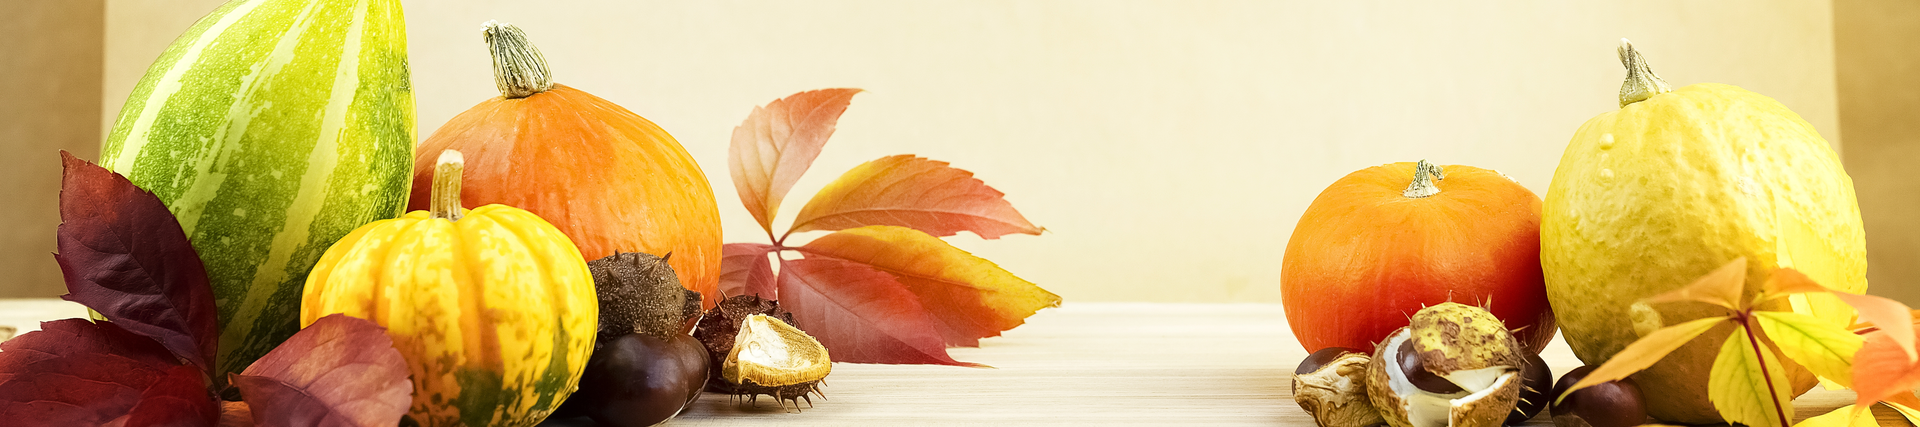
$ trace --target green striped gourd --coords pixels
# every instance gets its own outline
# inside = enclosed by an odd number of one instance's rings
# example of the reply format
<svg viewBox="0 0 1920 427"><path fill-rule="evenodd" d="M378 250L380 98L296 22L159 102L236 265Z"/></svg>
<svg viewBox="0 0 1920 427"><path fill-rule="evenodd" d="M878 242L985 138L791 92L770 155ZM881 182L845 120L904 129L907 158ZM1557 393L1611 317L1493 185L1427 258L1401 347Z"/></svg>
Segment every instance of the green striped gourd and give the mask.
<svg viewBox="0 0 1920 427"><path fill-rule="evenodd" d="M308 272L330 245L362 224L399 215L407 202L415 131L403 17L399 0L236 0L222 6L193 25L154 62L126 102L102 150L99 162L159 196L176 216L204 262L216 297L221 333L216 373L238 372L298 330L300 296Z"/></svg>

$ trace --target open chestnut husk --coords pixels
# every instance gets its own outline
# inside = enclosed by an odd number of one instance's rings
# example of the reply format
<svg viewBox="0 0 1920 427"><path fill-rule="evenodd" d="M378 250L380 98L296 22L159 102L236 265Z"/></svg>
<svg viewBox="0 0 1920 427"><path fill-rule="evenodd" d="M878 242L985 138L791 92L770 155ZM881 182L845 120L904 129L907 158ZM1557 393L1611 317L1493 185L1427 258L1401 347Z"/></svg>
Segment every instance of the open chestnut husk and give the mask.
<svg viewBox="0 0 1920 427"><path fill-rule="evenodd" d="M1499 427L1519 401L1524 350L1502 322L1483 309L1450 302L1424 308L1411 317L1409 326L1402 328L1377 345L1367 373L1367 395L1387 423L1395 427Z"/></svg>
<svg viewBox="0 0 1920 427"><path fill-rule="evenodd" d="M1569 394L1565 393L1569 388L1583 379L1592 371L1593 366L1582 366L1563 375L1555 385L1551 395L1558 400L1551 405L1552 420L1557 427L1627 427L1641 425L1649 420L1644 399L1637 385L1629 378L1606 382L1576 390Z"/></svg>
<svg viewBox="0 0 1920 427"><path fill-rule="evenodd" d="M1365 378L1366 368L1372 357L1357 349L1333 347L1314 352L1302 361L1296 369L1292 382L1292 389L1295 402L1311 415L1320 427L1362 427L1385 423L1366 395Z"/></svg>

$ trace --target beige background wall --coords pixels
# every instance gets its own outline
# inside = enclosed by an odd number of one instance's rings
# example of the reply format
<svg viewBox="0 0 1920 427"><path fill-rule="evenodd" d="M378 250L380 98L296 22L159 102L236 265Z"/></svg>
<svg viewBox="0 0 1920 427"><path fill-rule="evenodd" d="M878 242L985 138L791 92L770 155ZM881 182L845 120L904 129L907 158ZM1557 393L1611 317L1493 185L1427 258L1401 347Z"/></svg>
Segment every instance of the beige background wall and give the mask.
<svg viewBox="0 0 1920 427"><path fill-rule="evenodd" d="M801 90L828 87L863 87L827 149L787 202L789 216L818 188L857 163L898 152L929 156L975 172L1051 233L984 241L965 235L952 241L1072 300L1277 301L1280 256L1299 214L1321 189L1349 171L1382 163L1423 159L1498 169L1542 192L1572 131L1590 116L1613 109L1622 72L1613 53L1619 37L1633 38L1663 77L1678 85L1709 81L1735 84L1775 97L1804 116L1837 145L1842 130L1836 88L1834 6L1824 1L1559 3L1499 2L1444 6L1391 2L1219 1L893 2L564 1L534 2L427 0L406 2L421 136L494 92L478 24L492 18L521 25L542 48L559 81L620 103L672 131L707 170L721 202L729 241L753 241L760 231L738 203L724 166L728 134L752 107ZM220 2L106 0L102 115L89 116L105 127L147 65L179 31ZM7 247L5 254L50 251L46 248ZM0 286L0 294L35 294ZM26 232L51 234L50 224Z"/></svg>
<svg viewBox="0 0 1920 427"><path fill-rule="evenodd" d="M1867 230L1869 255L1869 279L1875 291L1913 304L1920 303L1920 175L1915 172L1920 162L1920 1L1884 0L1839 0L1834 5L1840 124L1848 145L1843 157L1855 184Z"/></svg>
<svg viewBox="0 0 1920 427"><path fill-rule="evenodd" d="M98 125L102 108L102 49L104 33L105 0L0 0L0 64L0 141L0 197L0 297L53 296L64 294L65 288L53 256L55 227L59 224L58 201L62 168L58 151L64 148L85 159L96 158L102 137ZM118 101L110 106L117 111Z"/></svg>

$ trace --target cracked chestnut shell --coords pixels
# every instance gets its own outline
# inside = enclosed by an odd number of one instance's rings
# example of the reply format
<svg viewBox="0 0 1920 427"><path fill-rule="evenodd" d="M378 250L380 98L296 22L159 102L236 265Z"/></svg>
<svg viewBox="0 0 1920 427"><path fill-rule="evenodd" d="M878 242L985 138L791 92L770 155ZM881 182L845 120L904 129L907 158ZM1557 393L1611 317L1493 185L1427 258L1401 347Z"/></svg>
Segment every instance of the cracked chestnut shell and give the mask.
<svg viewBox="0 0 1920 427"><path fill-rule="evenodd" d="M1366 395L1365 380L1366 366L1372 358L1357 349L1333 347L1317 351L1304 359L1296 369L1292 384L1294 401L1311 415L1320 427L1362 427L1383 424L1383 420Z"/></svg>

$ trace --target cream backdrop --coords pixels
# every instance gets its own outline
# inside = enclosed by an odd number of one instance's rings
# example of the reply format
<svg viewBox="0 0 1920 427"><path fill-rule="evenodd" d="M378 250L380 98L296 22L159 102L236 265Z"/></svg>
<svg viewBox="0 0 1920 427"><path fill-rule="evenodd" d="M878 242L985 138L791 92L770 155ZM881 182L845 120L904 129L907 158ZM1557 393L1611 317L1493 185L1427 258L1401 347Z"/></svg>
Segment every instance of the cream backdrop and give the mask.
<svg viewBox="0 0 1920 427"><path fill-rule="evenodd" d="M1678 85L1712 81L1733 84L1778 98L1838 144L1832 5L1826 1L1469 2L1189 1L480 1L406 1L421 139L455 114L495 93L479 24L492 18L522 26L545 53L559 81L617 102L670 130L706 169L721 205L729 242L765 239L739 203L725 166L729 133L753 107L801 90L832 87L863 87L821 157L787 200L778 228L821 186L854 165L886 155L912 152L975 172L1049 233L987 241L966 234L949 240L1071 300L1278 301L1279 262L1294 223L1319 190L1350 171L1382 163L1423 159L1497 169L1542 192L1572 131L1588 117L1615 108L1622 70L1613 53L1619 37L1631 37L1663 77ZM103 126L107 126L146 66L175 35L220 2L108 0Z"/></svg>

